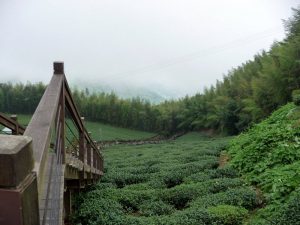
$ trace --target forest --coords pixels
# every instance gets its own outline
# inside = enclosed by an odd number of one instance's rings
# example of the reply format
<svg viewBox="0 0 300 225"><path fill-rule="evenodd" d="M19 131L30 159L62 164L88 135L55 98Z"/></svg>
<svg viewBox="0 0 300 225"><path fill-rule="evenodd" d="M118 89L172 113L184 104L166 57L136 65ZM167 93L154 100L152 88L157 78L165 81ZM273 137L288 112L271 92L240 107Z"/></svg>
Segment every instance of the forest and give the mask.
<svg viewBox="0 0 300 225"><path fill-rule="evenodd" d="M124 99L113 93L89 93L89 89L83 90L73 89L73 96L81 112L88 120L99 121L121 127L171 134L180 131L194 131L209 130L219 133L231 135L237 134L246 129L252 124L260 121L280 106L292 100L292 93L300 88L300 8L293 9L293 17L283 22L287 37L282 41L273 43L270 50L257 53L254 58L231 70L224 76L222 81L217 81L215 85L206 88L200 93L193 96L187 96L178 100L171 100L155 105L140 98ZM43 83L32 84L30 83L24 84L0 83L0 111L10 113L32 114L36 107L46 87Z"/></svg>

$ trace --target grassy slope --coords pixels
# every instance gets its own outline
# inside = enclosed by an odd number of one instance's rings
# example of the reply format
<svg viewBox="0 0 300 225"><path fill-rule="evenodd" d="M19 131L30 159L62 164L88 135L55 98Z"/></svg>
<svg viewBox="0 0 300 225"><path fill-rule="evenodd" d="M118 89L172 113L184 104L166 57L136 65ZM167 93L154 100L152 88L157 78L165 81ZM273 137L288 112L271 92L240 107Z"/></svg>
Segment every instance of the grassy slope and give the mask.
<svg viewBox="0 0 300 225"><path fill-rule="evenodd" d="M92 132L92 136L94 140L109 140L122 139L126 140L133 139L142 139L151 137L155 135L155 133L141 131L128 129L124 128L120 128L100 123L96 122L94 122L86 121L86 126L88 131ZM23 115L19 114L18 116L18 120L20 124L26 126L29 122L31 118L31 115Z"/></svg>
<svg viewBox="0 0 300 225"><path fill-rule="evenodd" d="M116 127L105 124L94 122L87 121L86 124L88 130L92 132L93 139L98 140L107 140L122 139L126 140L135 139L142 139L151 137L157 135L154 133L141 131L123 128Z"/></svg>
<svg viewBox="0 0 300 225"><path fill-rule="evenodd" d="M263 192L266 199L266 207L258 211L253 220L252 224L300 224L300 155L300 108L293 104L289 104L276 111L267 119L251 128L251 129L235 138L231 143L228 150L232 158L231 164L239 170L249 182L259 187Z"/></svg>
<svg viewBox="0 0 300 225"><path fill-rule="evenodd" d="M74 224L143 224L147 225L158 224L186 225L191 224L199 225L204 224L241 224L244 218L248 216L248 211L256 207L257 202L256 193L237 177L235 170L228 168L217 169L220 152L224 147L228 139L224 138L212 139L203 137L196 133L192 133L182 137L177 141L156 145L130 146L115 146L105 150L105 174L100 183L92 188L89 192L81 195L76 203L77 209Z"/></svg>

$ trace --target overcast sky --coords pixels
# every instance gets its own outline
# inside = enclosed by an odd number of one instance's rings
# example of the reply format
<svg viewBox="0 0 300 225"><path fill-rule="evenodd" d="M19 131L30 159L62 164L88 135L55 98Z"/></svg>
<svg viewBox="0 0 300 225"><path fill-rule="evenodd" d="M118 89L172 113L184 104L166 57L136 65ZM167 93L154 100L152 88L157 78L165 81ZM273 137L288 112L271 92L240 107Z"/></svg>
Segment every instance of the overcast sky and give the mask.
<svg viewBox="0 0 300 225"><path fill-rule="evenodd" d="M153 0L0 0L0 82L7 81L29 81L33 82L42 81L48 83L52 75L52 62L57 60L65 62L65 72L70 83L81 81L93 83L108 84L118 87L123 85L130 86L138 86L150 88L162 88L175 92L179 95L190 94L201 91L203 87L213 84L231 69L252 58L255 54L263 49L268 50L274 40L281 41L284 37L284 31L281 20L291 17L291 7L297 7L298 0Z"/></svg>

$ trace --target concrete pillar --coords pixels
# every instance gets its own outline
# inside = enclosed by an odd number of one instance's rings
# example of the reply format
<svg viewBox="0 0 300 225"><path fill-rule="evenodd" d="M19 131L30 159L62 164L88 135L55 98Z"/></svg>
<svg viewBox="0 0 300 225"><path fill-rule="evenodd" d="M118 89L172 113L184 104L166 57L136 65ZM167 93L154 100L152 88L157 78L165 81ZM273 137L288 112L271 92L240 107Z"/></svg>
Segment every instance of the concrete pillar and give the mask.
<svg viewBox="0 0 300 225"><path fill-rule="evenodd" d="M26 136L0 135L0 224L11 225L39 225L39 209L38 200L37 181L35 173L32 172L34 163L32 149L32 139Z"/></svg>

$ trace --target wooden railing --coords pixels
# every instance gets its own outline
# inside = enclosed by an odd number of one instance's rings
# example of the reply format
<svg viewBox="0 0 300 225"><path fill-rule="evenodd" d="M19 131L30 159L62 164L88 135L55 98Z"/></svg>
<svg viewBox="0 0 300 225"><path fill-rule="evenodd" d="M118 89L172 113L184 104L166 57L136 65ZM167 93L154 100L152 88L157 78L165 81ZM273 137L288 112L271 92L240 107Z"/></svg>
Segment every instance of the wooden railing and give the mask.
<svg viewBox="0 0 300 225"><path fill-rule="evenodd" d="M73 100L64 72L64 65L60 62L54 62L54 74L33 116L23 135L32 139L31 148L28 152L32 155L33 163L33 169L29 172L35 176L32 182L35 182L38 196L38 212L39 222L29 224L63 224L63 218L67 218L72 210L71 195L87 185L98 180L103 173L103 158L100 151L92 140L84 125L84 118L80 116L77 108ZM66 132L72 132L75 141L74 143L68 142L67 136L70 134ZM74 125L73 129L66 125L70 120ZM0 225L2 217L6 216L1 214L1 202L0 205ZM0 152L0 162L1 160L1 150ZM0 178L0 188L2 187ZM4 140L6 137L0 137Z"/></svg>
<svg viewBox="0 0 300 225"><path fill-rule="evenodd" d="M23 134L25 130L25 127L24 127L17 122L17 118L16 115L11 115L10 119L9 117L8 117L4 114L0 112L0 124L1 124L5 127L10 129L11 130L13 135Z"/></svg>

